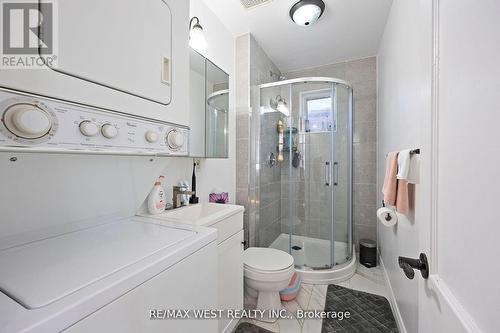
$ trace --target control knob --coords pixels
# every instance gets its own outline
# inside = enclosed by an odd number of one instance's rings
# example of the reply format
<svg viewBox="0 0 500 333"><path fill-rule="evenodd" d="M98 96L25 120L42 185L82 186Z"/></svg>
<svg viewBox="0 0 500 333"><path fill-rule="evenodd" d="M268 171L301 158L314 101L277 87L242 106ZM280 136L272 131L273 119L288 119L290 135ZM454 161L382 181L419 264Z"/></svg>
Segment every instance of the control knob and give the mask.
<svg viewBox="0 0 500 333"><path fill-rule="evenodd" d="M146 141L151 142L149 143L154 143L158 141L159 137L158 133L152 130L148 130L145 134L145 137Z"/></svg>
<svg viewBox="0 0 500 333"><path fill-rule="evenodd" d="M31 139L41 138L49 133L53 125L51 116L44 110L33 104L24 103L20 103L12 106L7 110L6 114L9 113L9 121L5 121L5 125L8 130L17 136L22 138Z"/></svg>
<svg viewBox="0 0 500 333"><path fill-rule="evenodd" d="M166 139L168 146L172 149L178 149L182 147L184 143L184 137L182 133L175 129L169 131L167 135Z"/></svg>
<svg viewBox="0 0 500 333"><path fill-rule="evenodd" d="M90 137L92 137L98 134L99 130L99 129L98 125L90 121L86 120L84 121L82 121L79 125L80 132L85 136Z"/></svg>
<svg viewBox="0 0 500 333"><path fill-rule="evenodd" d="M109 139L111 139L117 136L118 134L118 129L114 126L111 124L104 124L101 128L101 132L103 136Z"/></svg>

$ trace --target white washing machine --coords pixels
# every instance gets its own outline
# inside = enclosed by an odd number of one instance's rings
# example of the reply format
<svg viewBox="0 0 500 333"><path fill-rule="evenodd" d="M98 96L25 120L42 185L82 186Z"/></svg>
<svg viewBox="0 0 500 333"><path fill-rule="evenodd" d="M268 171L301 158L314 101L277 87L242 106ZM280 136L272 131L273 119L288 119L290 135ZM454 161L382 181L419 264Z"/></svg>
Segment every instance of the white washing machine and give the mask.
<svg viewBox="0 0 500 333"><path fill-rule="evenodd" d="M216 232L207 228L182 228L166 224L161 225L150 219L134 217L62 233L51 237L12 247L0 251L0 331L6 332L217 332L217 320L157 319L156 311L175 309L199 309L216 307L217 274L213 264L216 260Z"/></svg>
<svg viewBox="0 0 500 333"><path fill-rule="evenodd" d="M217 320L181 319L157 319L154 311L208 309L217 307L216 231L201 227L187 227L134 216L170 156L187 156L188 129L167 123L139 118L1 89L0 94L0 185L0 332L217 332Z"/></svg>

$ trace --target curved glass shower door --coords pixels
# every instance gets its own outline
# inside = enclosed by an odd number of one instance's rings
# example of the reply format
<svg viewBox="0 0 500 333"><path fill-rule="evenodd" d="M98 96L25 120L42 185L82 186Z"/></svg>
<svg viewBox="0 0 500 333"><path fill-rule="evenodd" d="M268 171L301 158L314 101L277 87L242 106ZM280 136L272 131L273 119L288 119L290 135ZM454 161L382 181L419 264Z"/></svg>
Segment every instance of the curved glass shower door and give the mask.
<svg viewBox="0 0 500 333"><path fill-rule="evenodd" d="M333 192L334 172L333 168L334 158L332 146L335 123L335 117L333 105L334 95L332 83L319 82L291 83L291 95L289 123L292 128L292 134L287 136L288 146L292 148L288 150L282 167L283 183L285 188L284 195L287 191L289 200L283 201L282 211L285 211L289 228L290 253L294 256L295 265L300 268L310 268L315 269L330 268L335 257L332 247L333 234L332 223L334 208Z"/></svg>
<svg viewBox="0 0 500 333"><path fill-rule="evenodd" d="M274 164L268 163L260 169L261 176L272 172L275 179L279 177L281 202L280 213L281 233L269 244L258 244L276 248L289 252L294 258L296 267L303 269L329 269L336 265L344 263L352 258L351 187L351 151L352 143L351 88L339 83L319 79L303 81L296 79L261 87L260 96L261 101L260 130L273 135L262 137L258 146L261 158L268 158L274 152L276 157ZM266 185L261 180L260 205L265 205L262 200L272 196L264 190ZM266 213L261 210L259 225L265 224Z"/></svg>
<svg viewBox="0 0 500 333"><path fill-rule="evenodd" d="M352 226L352 88L346 85L337 83L334 87L335 98L333 103L336 115L336 127L333 134L333 145L334 163L333 168L335 177L334 186L334 196L333 200L334 204L333 219L333 248L334 256L333 265L343 264L352 258L353 245Z"/></svg>

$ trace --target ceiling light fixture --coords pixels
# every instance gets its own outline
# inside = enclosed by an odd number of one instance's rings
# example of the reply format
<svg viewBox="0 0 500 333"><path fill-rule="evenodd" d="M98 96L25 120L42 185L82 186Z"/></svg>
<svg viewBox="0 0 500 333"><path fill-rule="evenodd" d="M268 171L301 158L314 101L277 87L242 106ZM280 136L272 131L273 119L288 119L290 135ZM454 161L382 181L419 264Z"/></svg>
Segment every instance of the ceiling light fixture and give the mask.
<svg viewBox="0 0 500 333"><path fill-rule="evenodd" d="M320 18L324 11L325 7L325 3L321 0L300 0L292 6L289 13L291 18L297 25L304 26L308 26L314 23Z"/></svg>
<svg viewBox="0 0 500 333"><path fill-rule="evenodd" d="M202 26L199 23L199 18L197 17L192 17L189 23L189 30L190 28L189 37L189 45L194 49L198 51L202 51L206 49L207 47L207 41L206 41ZM195 24L193 26L193 22L196 20Z"/></svg>

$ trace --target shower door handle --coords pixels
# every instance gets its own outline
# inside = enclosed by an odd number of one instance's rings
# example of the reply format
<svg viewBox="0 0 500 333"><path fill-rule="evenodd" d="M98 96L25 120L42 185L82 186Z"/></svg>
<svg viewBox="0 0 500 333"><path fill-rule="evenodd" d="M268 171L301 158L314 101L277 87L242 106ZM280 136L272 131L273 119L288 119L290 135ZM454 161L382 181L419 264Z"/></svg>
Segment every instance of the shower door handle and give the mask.
<svg viewBox="0 0 500 333"><path fill-rule="evenodd" d="M331 184L331 171L330 162L328 161L326 162L325 163L325 186L330 186Z"/></svg>
<svg viewBox="0 0 500 333"><path fill-rule="evenodd" d="M339 164L338 162L334 162L333 164L334 172L334 181L333 185L337 186L338 184L338 179L339 173L338 175L339 169Z"/></svg>

